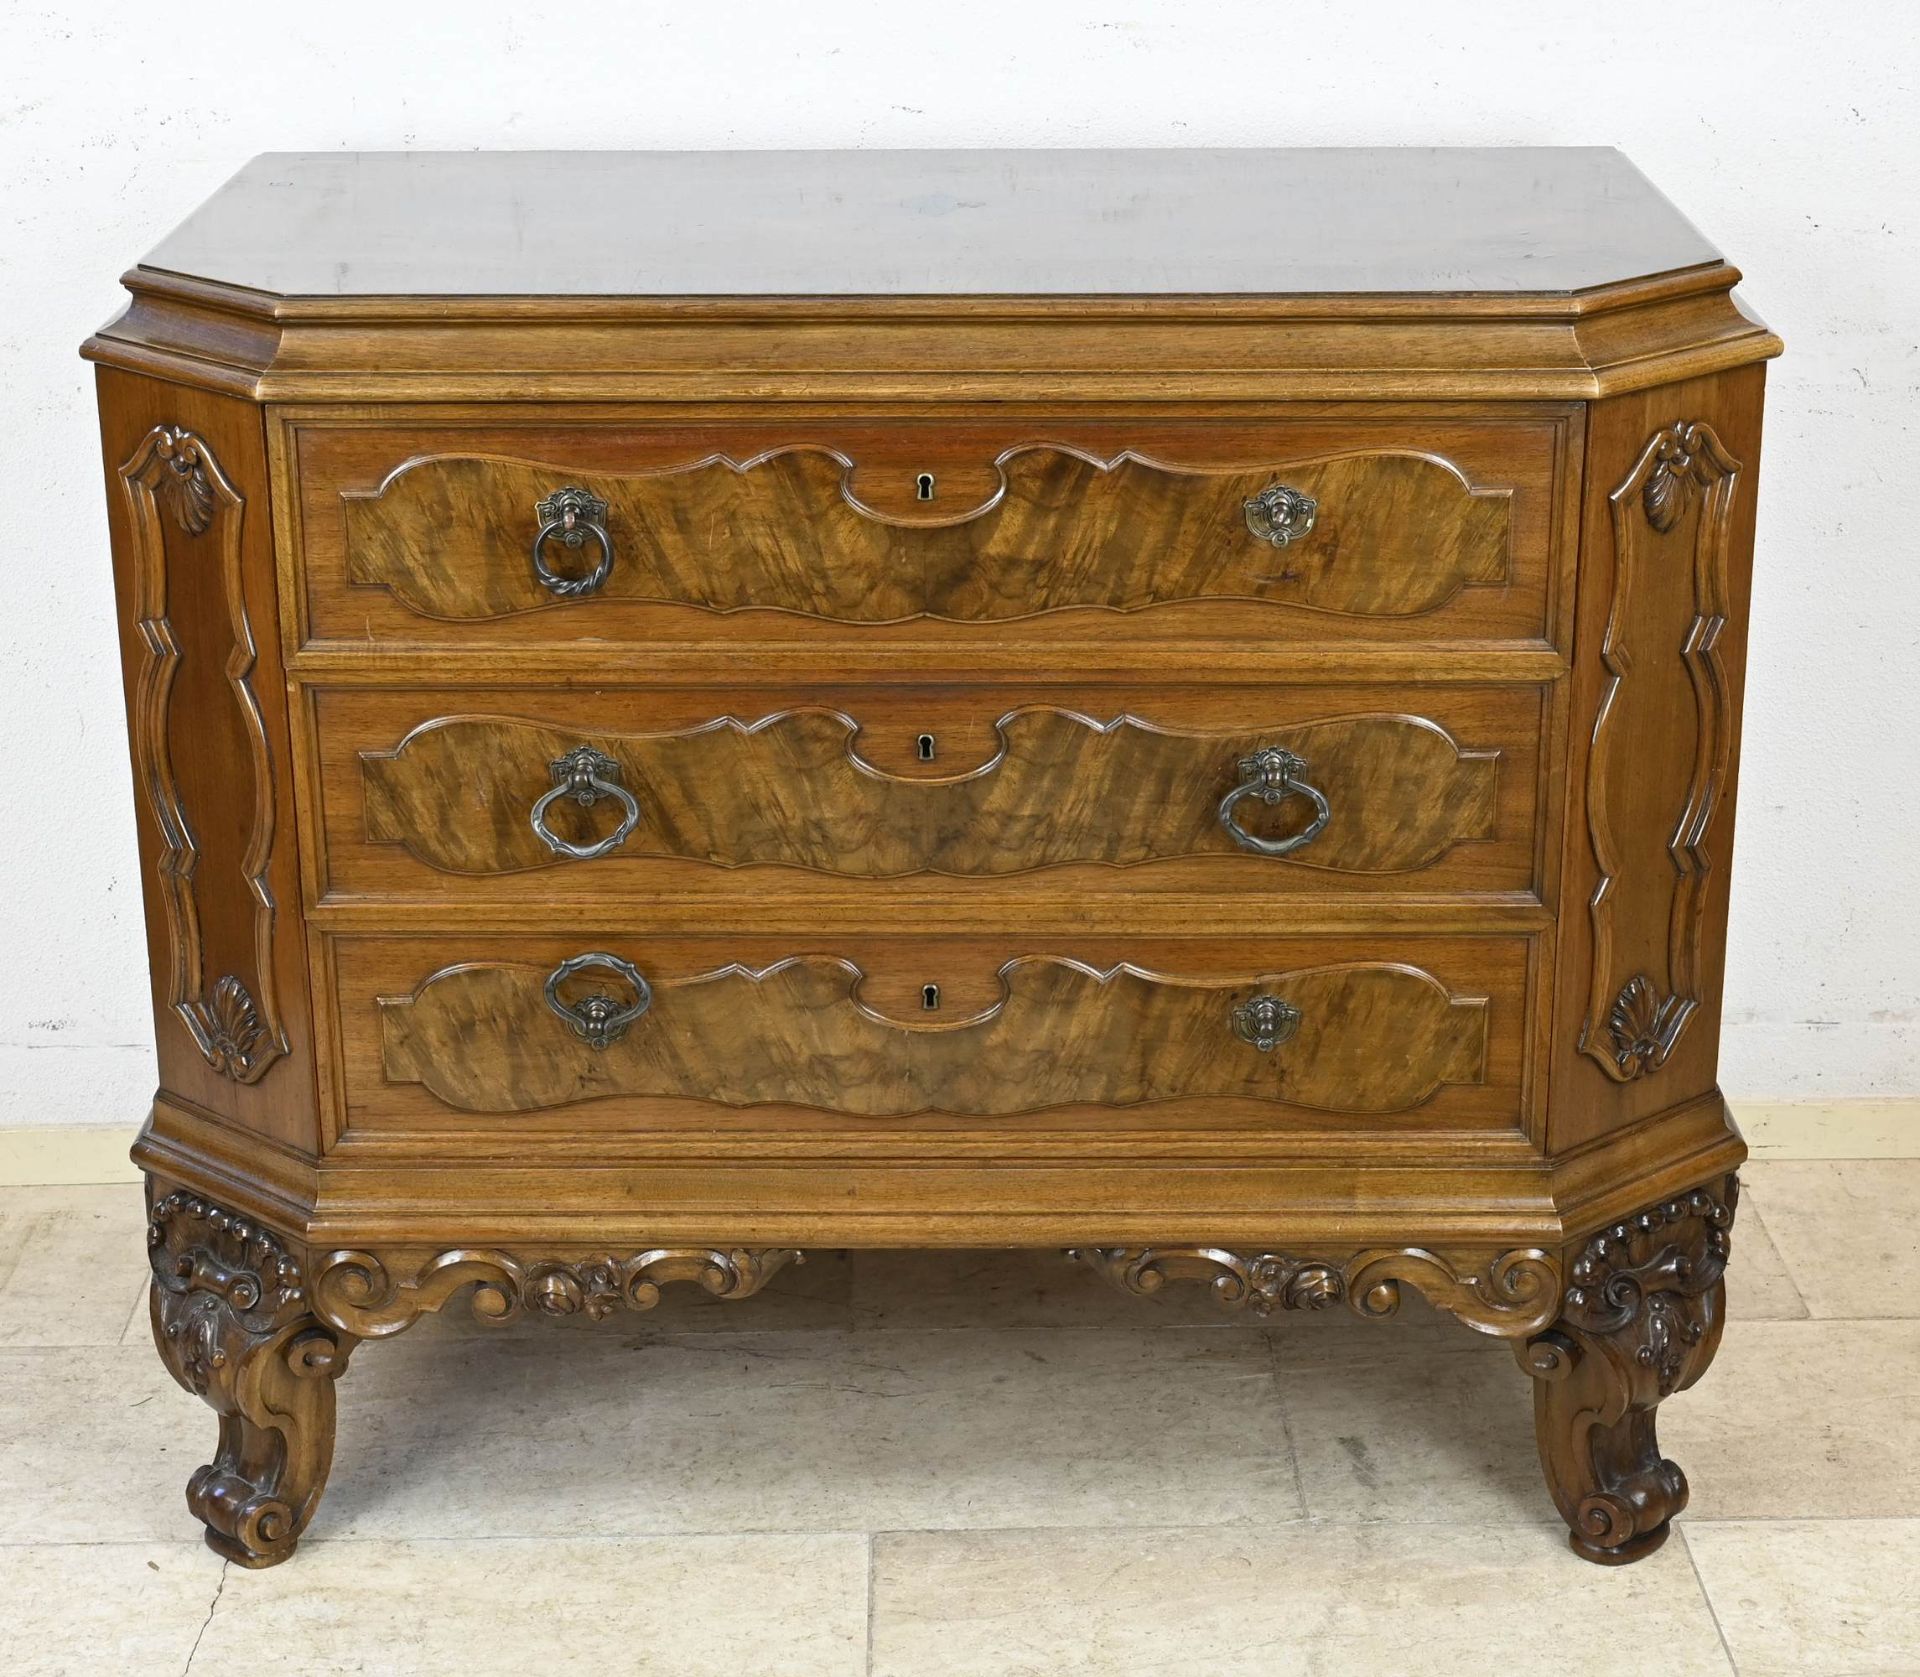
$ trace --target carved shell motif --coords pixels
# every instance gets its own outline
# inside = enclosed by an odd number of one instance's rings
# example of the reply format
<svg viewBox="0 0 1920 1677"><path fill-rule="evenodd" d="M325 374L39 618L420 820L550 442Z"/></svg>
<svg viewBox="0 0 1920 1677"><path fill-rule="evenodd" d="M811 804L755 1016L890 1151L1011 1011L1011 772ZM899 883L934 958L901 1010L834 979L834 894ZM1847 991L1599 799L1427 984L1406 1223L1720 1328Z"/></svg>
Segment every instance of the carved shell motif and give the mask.
<svg viewBox="0 0 1920 1677"><path fill-rule="evenodd" d="M1645 975L1636 975L1623 986L1609 1012L1608 1027L1616 1062L1623 1076L1630 1079L1660 1067L1670 1046L1660 1033L1663 1008L1654 986Z"/></svg>
<svg viewBox="0 0 1920 1677"><path fill-rule="evenodd" d="M1643 488L1643 506L1653 530L1663 534L1671 530L1684 514L1697 489L1712 481L1713 468L1707 457L1708 446L1698 424L1679 423L1662 432L1657 439L1654 466Z"/></svg>
<svg viewBox="0 0 1920 1677"><path fill-rule="evenodd" d="M196 438L180 427L166 426L159 428L154 445L155 454L166 463L168 470L154 487L155 498L164 505L185 533L198 536L210 526L215 508L215 497Z"/></svg>
<svg viewBox="0 0 1920 1677"><path fill-rule="evenodd" d="M242 981L232 974L218 980L209 998L193 1005L206 1041L206 1056L217 1072L243 1080L267 1037L251 995Z"/></svg>

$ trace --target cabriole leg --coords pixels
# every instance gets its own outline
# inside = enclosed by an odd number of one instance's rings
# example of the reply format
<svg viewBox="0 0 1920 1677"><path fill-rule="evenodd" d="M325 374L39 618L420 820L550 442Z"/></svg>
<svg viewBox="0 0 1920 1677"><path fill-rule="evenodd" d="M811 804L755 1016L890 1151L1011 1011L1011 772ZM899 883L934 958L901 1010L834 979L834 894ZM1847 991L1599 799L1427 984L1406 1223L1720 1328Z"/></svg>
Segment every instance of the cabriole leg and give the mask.
<svg viewBox="0 0 1920 1677"><path fill-rule="evenodd" d="M334 1382L355 1343L313 1316L300 1260L277 1235L188 1192L173 1191L153 1197L149 1225L152 1324L158 1352L179 1384L205 1400L220 1417L215 1460L194 1472L187 1489L188 1507L207 1525L207 1543L223 1556L249 1567L271 1566L291 1555L319 1500L331 1463L335 1421Z"/></svg>
<svg viewBox="0 0 1920 1677"><path fill-rule="evenodd" d="M1655 1428L1656 1406L1703 1375L1717 1349L1724 1320L1724 1275L1738 1182L1733 1177L1660 1204L1598 1232L1571 1253L1560 1318L1517 1349L1523 1366L1535 1379L1535 1427L1545 1475L1577 1553L1600 1564L1622 1564L1650 1553L1667 1539L1671 1519L1687 1505L1685 1474L1659 1451Z"/></svg>

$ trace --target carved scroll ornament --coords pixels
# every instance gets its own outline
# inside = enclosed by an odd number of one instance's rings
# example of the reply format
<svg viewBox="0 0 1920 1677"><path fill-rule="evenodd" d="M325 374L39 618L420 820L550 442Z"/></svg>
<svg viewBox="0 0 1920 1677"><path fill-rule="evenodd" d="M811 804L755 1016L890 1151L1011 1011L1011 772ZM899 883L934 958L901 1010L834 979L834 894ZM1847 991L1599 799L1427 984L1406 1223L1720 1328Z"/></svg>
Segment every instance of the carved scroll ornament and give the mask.
<svg viewBox="0 0 1920 1677"><path fill-rule="evenodd" d="M496 1324L526 1312L555 1317L579 1314L598 1321L619 1308L644 1312L658 1304L664 1284L695 1282L717 1298L738 1299L757 1293L782 1267L805 1261L796 1249L662 1247L621 1258L610 1254L577 1258L530 1260L492 1249L452 1249L425 1259L396 1279L387 1262L367 1251L334 1251L321 1262L315 1286L316 1309L328 1321L359 1338L383 1338L404 1330L423 1314L437 1311L465 1289L475 1318Z"/></svg>
<svg viewBox="0 0 1920 1677"><path fill-rule="evenodd" d="M1551 1258L1538 1249L1516 1249L1491 1257L1482 1273L1463 1273L1452 1261L1420 1248L1370 1249L1343 1261L1292 1257L1270 1252L1248 1253L1202 1247L1070 1249L1068 1257L1086 1265L1121 1291L1149 1298L1174 1281L1203 1281L1223 1307L1264 1316L1276 1310L1321 1310L1344 1302L1355 1314L1376 1319L1394 1314L1406 1284L1477 1331L1509 1339L1533 1334L1554 1318L1560 1307L1560 1276Z"/></svg>
<svg viewBox="0 0 1920 1677"><path fill-rule="evenodd" d="M206 1526L209 1545L224 1556L250 1568L274 1564L290 1555L324 1488L333 1448L334 1382L345 1366L354 1341L315 1320L301 1259L271 1230L191 1193L176 1190L156 1198L149 1213L152 1327L161 1358L180 1385L206 1401L220 1417L218 1453L188 1483L187 1504Z"/></svg>
<svg viewBox="0 0 1920 1677"><path fill-rule="evenodd" d="M1688 1489L1684 1473L1660 1452L1654 1426L1656 1405L1701 1377L1716 1352L1724 1321L1724 1283L1738 1184L1733 1177L1662 1202L1592 1235L1571 1260L1560 1316L1550 1329L1515 1349L1523 1368L1535 1377L1536 1431L1549 1487L1570 1527L1572 1547L1586 1558L1610 1564L1636 1559L1665 1541L1671 1518L1686 1507Z"/></svg>

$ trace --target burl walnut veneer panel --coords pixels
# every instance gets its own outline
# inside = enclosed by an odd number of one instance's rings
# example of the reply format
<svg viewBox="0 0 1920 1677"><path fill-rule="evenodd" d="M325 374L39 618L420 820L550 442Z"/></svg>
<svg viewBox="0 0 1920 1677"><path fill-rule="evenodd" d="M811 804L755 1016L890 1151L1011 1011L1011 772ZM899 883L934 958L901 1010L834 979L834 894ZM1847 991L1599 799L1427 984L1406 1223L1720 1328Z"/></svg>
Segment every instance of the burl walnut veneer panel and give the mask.
<svg viewBox="0 0 1920 1677"><path fill-rule="evenodd" d="M812 880L1001 879L1052 891L1047 871L1073 867L1075 881L1143 868L1156 882L1280 891L1528 891L1536 885L1535 833L1548 695L1538 688L1199 688L1158 685L1128 690L1013 687L641 691L472 690L447 714L415 693L332 688L316 694L315 723L327 817L325 876L330 890L446 892L507 902L565 894L599 900L661 880L718 889L722 869L780 868L778 890ZM1269 778L1276 751L1294 759Z"/></svg>
<svg viewBox="0 0 1920 1677"><path fill-rule="evenodd" d="M1176 419L1148 410L1123 423L1062 412L1018 423L764 419L760 424L502 423L479 411L458 427L429 414L415 427L302 415L290 429L307 633L318 647L560 647L621 636L705 645L773 638L920 645L943 633L1141 642L1172 633L1235 641L1398 643L1439 639L1536 645L1551 635L1554 482L1571 468L1566 418L1521 417L1501 423Z"/></svg>

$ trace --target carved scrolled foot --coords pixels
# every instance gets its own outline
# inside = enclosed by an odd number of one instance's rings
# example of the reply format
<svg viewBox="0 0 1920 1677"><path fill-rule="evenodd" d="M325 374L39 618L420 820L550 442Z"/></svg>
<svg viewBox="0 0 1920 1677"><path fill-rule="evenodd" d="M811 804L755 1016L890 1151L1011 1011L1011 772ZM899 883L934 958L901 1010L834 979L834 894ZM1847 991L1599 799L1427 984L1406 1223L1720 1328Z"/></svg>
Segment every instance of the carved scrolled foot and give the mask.
<svg viewBox="0 0 1920 1677"><path fill-rule="evenodd" d="M330 1468L335 1426L334 1382L356 1342L313 1316L300 1260L270 1231L190 1193L175 1191L156 1198L150 1208L151 1314L156 1347L176 1381L212 1406L220 1420L215 1460L195 1471L187 1490L188 1508L207 1525L207 1542L219 1554L249 1568L274 1565L291 1555L318 1502Z"/></svg>
<svg viewBox="0 0 1920 1677"><path fill-rule="evenodd" d="M1650 1553L1667 1539L1671 1521L1688 1503L1687 1478L1658 1448L1654 1416L1660 1401L1697 1381L1717 1351L1724 1320L1724 1277L1738 1182L1733 1177L1657 1205L1591 1236L1572 1256L1559 1321L1516 1349L1523 1368L1534 1377L1536 1431L1544 1472L1577 1554L1601 1564L1624 1564Z"/></svg>

